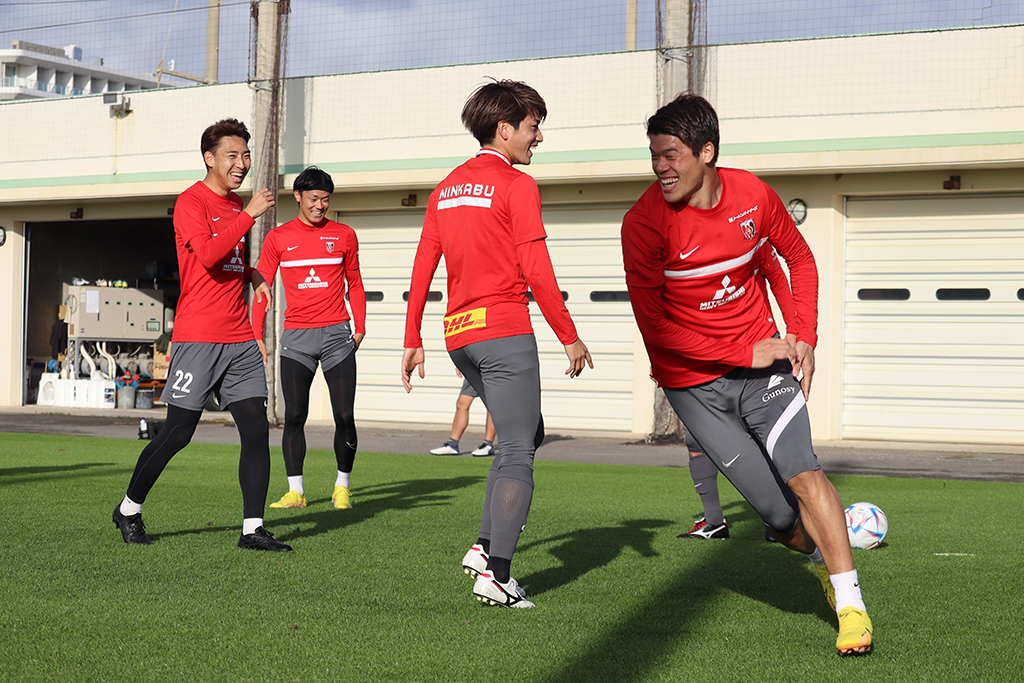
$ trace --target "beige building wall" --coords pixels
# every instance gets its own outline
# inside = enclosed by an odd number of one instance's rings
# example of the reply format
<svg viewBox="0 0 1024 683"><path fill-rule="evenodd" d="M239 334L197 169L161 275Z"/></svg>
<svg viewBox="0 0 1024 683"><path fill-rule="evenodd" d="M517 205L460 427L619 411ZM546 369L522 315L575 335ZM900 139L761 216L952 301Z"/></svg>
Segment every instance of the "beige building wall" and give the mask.
<svg viewBox="0 0 1024 683"><path fill-rule="evenodd" d="M844 201L847 196L940 195L951 174L961 176L961 193L1024 192L1024 103L1020 99L1024 62L1014 56L1024 44L1024 26L982 31L961 31L730 46L706 51L707 80L699 86L720 112L722 134L721 165L746 168L766 179L786 202L799 197L808 205L808 219L801 227L818 261L820 276L818 366L809 410L816 438L840 437L843 341ZM540 183L546 208L632 201L652 179L643 124L657 106L657 54L643 52L299 79L286 83L281 155L282 187L287 188L299 170L314 163L331 172L338 187L332 206L341 217L421 211L431 188L453 167L475 152L476 143L460 126L459 113L467 93L487 76L527 80L545 96L549 109L544 142L528 171ZM114 216L164 216L177 193L202 175L198 135L213 119L231 115L251 122L252 92L243 84L132 93L132 114L117 120L96 97L0 105L0 126L19 133L0 149L0 225L8 229L8 243L0 249L0 405L17 405L21 386L20 324L25 280L21 226L26 222L64 219L80 205L89 219ZM634 328L632 366L626 376L634 397L627 421L634 433L649 429L652 390L643 346ZM330 419L326 396L314 394L312 419ZM281 194L281 222L295 215L288 192ZM884 54L904 56L898 68L884 69ZM411 193L419 196L419 207L401 207ZM449 406L438 411L438 422L451 420ZM991 49L994 44L1018 46L1017 52ZM955 77L943 55L957 59ZM578 265L585 268L589 254L583 248ZM965 100L965 83L975 88Z"/></svg>

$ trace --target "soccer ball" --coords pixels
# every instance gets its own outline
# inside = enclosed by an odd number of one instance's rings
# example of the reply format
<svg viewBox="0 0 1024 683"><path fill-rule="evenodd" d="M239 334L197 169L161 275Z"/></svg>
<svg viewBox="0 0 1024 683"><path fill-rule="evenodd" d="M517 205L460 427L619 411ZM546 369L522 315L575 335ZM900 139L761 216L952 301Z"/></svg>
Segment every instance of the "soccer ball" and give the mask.
<svg viewBox="0 0 1024 683"><path fill-rule="evenodd" d="M845 514L851 548L868 549L874 548L881 544L887 533L888 527L888 521L884 512L874 504L865 502L859 502L851 505L845 510Z"/></svg>

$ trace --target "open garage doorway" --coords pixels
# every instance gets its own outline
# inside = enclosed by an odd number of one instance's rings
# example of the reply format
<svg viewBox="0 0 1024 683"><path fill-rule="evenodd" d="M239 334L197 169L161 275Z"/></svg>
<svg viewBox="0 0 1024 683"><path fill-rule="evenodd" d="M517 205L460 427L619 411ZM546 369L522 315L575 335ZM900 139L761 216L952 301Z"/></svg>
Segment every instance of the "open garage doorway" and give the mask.
<svg viewBox="0 0 1024 683"><path fill-rule="evenodd" d="M26 368L28 372L24 402L34 403L38 379L47 361L54 357L51 337L63 297L62 286L78 278L91 284L98 280L123 281L131 288L162 290L164 305L170 309L175 308L180 291L172 218L161 218L27 223L27 258L28 288L25 339Z"/></svg>

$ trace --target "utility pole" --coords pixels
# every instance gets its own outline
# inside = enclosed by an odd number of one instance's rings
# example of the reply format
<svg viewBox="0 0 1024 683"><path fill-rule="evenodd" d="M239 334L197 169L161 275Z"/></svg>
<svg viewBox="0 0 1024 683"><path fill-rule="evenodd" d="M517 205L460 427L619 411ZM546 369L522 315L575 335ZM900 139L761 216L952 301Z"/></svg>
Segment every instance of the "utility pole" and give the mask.
<svg viewBox="0 0 1024 683"><path fill-rule="evenodd" d="M289 11L288 0L251 0L251 15L256 24L256 46L255 77L249 83L255 92L254 103L252 180L254 189L268 188L276 199L279 194L279 152L281 75L280 14ZM274 306L267 312L264 336L268 359L266 370L268 390L267 413L271 425L277 425L276 399L277 395L276 380L276 312ZM249 234L249 264L256 267L265 236L277 223L276 205L271 207L258 219Z"/></svg>
<svg viewBox="0 0 1024 683"><path fill-rule="evenodd" d="M693 89L691 70L694 8L701 0L658 0L657 29L657 48L659 56L658 91L658 107L666 104L683 92ZM685 435L685 429L666 397L662 389L657 388L654 397L654 419L648 441L681 441Z"/></svg>
<svg viewBox="0 0 1024 683"><path fill-rule="evenodd" d="M636 49L637 2L638 0L627 0L626 5L626 26L625 47L627 51L632 51Z"/></svg>
<svg viewBox="0 0 1024 683"><path fill-rule="evenodd" d="M218 83L219 75L219 43L220 21L220 0L208 0L207 35L205 77L204 82L208 84Z"/></svg>
<svg viewBox="0 0 1024 683"><path fill-rule="evenodd" d="M692 32L694 7L701 0L659 0L658 29L659 79L659 106L668 103L680 93L692 88L690 69L692 54Z"/></svg>

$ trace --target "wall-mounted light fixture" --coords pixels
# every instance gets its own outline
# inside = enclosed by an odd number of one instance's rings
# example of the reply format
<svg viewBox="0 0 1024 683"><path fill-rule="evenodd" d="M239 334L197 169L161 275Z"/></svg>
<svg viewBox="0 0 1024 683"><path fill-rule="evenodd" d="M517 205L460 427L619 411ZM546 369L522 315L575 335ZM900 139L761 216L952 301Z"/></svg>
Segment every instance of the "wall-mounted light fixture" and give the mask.
<svg viewBox="0 0 1024 683"><path fill-rule="evenodd" d="M796 198L790 201L787 205L787 210L796 225L799 226L805 222L807 215L807 207L805 202L801 199Z"/></svg>
<svg viewBox="0 0 1024 683"><path fill-rule="evenodd" d="M110 118L123 118L132 112L129 98L120 93L107 93L102 95L102 99L104 104L110 105Z"/></svg>

